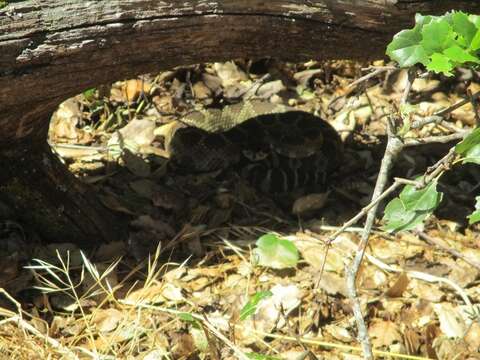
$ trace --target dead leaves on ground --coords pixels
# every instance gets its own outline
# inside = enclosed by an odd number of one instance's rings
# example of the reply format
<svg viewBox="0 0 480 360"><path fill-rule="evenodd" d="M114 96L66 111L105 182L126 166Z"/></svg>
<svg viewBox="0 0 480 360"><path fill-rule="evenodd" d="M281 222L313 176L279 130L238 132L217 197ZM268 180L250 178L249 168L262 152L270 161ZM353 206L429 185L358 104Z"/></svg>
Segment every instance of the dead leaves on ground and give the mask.
<svg viewBox="0 0 480 360"><path fill-rule="evenodd" d="M330 359L354 358L359 352L341 346L357 346L356 333L343 272L359 242L355 232L340 236L327 251L325 223L339 224L368 202L379 156L379 136L385 135L384 117L391 111L392 101L400 95L406 73L394 74L364 91L353 91L348 85L359 73L360 65L347 62L288 64L268 60L257 62L240 61L179 68L165 73L116 83L112 87L80 96L61 105L52 122L51 141L73 170L91 182L103 186L102 200L108 207L130 217L131 232L128 243L105 244L87 257L93 262L86 266L78 249L70 244L57 245L64 260L69 250L69 271L73 287L60 286L57 278L45 268L29 272L18 268L28 258L40 258L56 266L62 266L53 247L11 247L5 251L0 286L18 297L31 284L63 289L54 293L33 293L23 301L26 323L4 321L0 327L2 339L14 349L22 338L24 358L47 353L97 353L148 359L236 358L236 351L263 353L288 360L307 355L309 350ZM296 203L294 214L313 213L324 220L306 220L300 225L316 234L298 232L297 222L276 205L233 177L218 180L218 174L168 177L161 135L174 121L195 107L247 99L251 96L316 112L329 120L341 133L343 139L362 139L348 150L357 183L343 190L339 188L328 198L310 194ZM442 359L474 359L479 350L479 324L473 309L464 303L465 294L474 305L480 301L477 269L439 248L428 245L415 234L388 235L376 232L371 239L368 255L357 280L363 313L367 316L369 334L375 347L384 351ZM273 229L282 232L299 250L301 262L293 269L276 270L254 266L252 247L259 236ZM470 259L480 259L478 235L475 231L458 232L458 223L432 220L424 230ZM413 85L420 100L417 106L425 116L459 98L455 91L446 91L438 79L421 79ZM430 152L405 153L396 171L413 175L429 164ZM472 112L462 107L452 115L452 122L460 128L473 122ZM272 293L259 301L252 315L241 321L242 310L257 293ZM2 237L21 244L21 229L1 231ZM13 301L2 298L2 306L15 312ZM107 265L119 257L123 260L113 268ZM58 278L68 282L65 274L54 272ZM64 145L71 141L82 146L74 148ZM46 349L33 350L41 340ZM162 257L153 256L158 246Z"/></svg>

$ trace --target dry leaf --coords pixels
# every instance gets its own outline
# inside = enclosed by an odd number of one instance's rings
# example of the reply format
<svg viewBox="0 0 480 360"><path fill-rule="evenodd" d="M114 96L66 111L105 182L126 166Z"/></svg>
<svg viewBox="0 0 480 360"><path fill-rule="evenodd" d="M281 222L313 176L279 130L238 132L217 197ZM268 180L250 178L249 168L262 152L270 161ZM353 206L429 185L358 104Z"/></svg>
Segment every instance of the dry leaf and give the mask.
<svg viewBox="0 0 480 360"><path fill-rule="evenodd" d="M398 277L395 282L385 293L386 296L394 298L398 297L402 297L404 292L406 289L409 283L409 279L406 273L402 272Z"/></svg>
<svg viewBox="0 0 480 360"><path fill-rule="evenodd" d="M192 87L193 93L196 99L204 99L209 98L212 94L211 90L201 81L197 81L199 82L194 83Z"/></svg>
<svg viewBox="0 0 480 360"><path fill-rule="evenodd" d="M444 334L448 337L453 338L460 338L464 336L467 326L458 308L454 308L452 304L448 303L442 303L438 304L433 304L434 311L436 313L440 323L440 328Z"/></svg>
<svg viewBox="0 0 480 360"><path fill-rule="evenodd" d="M118 310L112 308L110 309L96 309L92 319L92 323L96 325L97 330L103 333L107 332L111 332L115 330L119 324L124 318L125 314Z"/></svg>
<svg viewBox="0 0 480 360"><path fill-rule="evenodd" d="M129 294L126 299L128 302L146 304L158 304L163 303L166 301L183 302L184 298L182 294L182 290L176 286L172 284L164 284L160 285L154 285L146 288L142 288L134 291Z"/></svg>
<svg viewBox="0 0 480 360"><path fill-rule="evenodd" d="M368 333L375 348L376 347L387 347L395 343L401 343L403 339L399 330L399 325L391 321L387 321L383 320L375 319L368 329Z"/></svg>
<svg viewBox="0 0 480 360"><path fill-rule="evenodd" d="M213 67L217 74L218 78L222 81L222 85L224 88L237 85L243 81L248 80L248 76L243 70L239 69L237 65L233 61L229 61L224 63L214 63Z"/></svg>
<svg viewBox="0 0 480 360"><path fill-rule="evenodd" d="M298 198L294 203L292 207L292 213L299 216L304 215L310 212L321 209L324 207L328 198L329 192L324 193L317 193L311 194Z"/></svg>
<svg viewBox="0 0 480 360"><path fill-rule="evenodd" d="M131 79L133 80L128 80L123 84L122 89L123 93L125 97L128 102L133 102L137 100L141 93L147 93L147 94L151 91L152 85L148 82L141 79Z"/></svg>
<svg viewBox="0 0 480 360"><path fill-rule="evenodd" d="M154 131L156 127L155 121L147 119L134 119L121 129L120 128L119 132L122 136L123 142L133 142L139 146L150 146L155 137ZM111 137L115 139L115 135Z"/></svg>
<svg viewBox="0 0 480 360"><path fill-rule="evenodd" d="M146 162L143 158L133 153L128 149L124 149L122 153L121 157L124 162L126 167L135 175L139 177L145 177L149 176L151 171L150 164Z"/></svg>

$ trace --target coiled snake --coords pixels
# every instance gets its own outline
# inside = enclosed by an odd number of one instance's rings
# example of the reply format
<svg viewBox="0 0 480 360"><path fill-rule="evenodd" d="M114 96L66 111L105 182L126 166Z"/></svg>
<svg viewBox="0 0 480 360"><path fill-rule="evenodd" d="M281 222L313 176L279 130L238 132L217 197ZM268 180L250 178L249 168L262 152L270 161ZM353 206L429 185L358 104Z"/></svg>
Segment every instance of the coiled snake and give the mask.
<svg viewBox="0 0 480 360"><path fill-rule="evenodd" d="M225 107L221 109L212 109L193 112L182 118L165 139L166 148L170 155L170 163L174 168L186 172L202 172L234 168L246 179L261 190L268 193L284 193L302 187L314 185L316 189L325 187L329 175L341 162L343 151L342 143L339 136L332 126L320 118L309 113L284 106L260 101L251 101Z"/></svg>

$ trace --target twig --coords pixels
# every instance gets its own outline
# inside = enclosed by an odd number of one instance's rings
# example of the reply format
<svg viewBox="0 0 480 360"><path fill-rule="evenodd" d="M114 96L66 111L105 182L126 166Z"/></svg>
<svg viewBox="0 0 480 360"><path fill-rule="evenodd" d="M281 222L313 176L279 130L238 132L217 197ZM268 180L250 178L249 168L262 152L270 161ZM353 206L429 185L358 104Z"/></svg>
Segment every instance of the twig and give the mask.
<svg viewBox="0 0 480 360"><path fill-rule="evenodd" d="M428 235L424 232L420 231L416 233L428 243L437 247L447 252L456 257L461 259L470 265L480 270L480 262L474 260L464 255L460 252L445 245L444 241Z"/></svg>
<svg viewBox="0 0 480 360"><path fill-rule="evenodd" d="M460 129L444 119L444 117L440 116L434 114L434 115L423 117L416 115L413 116L414 120L410 127L413 129L417 129L422 127L428 124L433 123L441 126L452 132L459 132L463 130L461 129Z"/></svg>
<svg viewBox="0 0 480 360"><path fill-rule="evenodd" d="M434 115L423 117L416 115L413 116L414 120L411 125L410 127L413 129L417 129L422 127L428 124L434 123L438 125L439 124L444 120L442 116Z"/></svg>
<svg viewBox="0 0 480 360"><path fill-rule="evenodd" d="M412 124L411 128L420 128L429 123L438 123L455 133L443 136L433 136L420 139L400 139L395 132L395 125L391 116L387 122L387 132L388 140L384 156L382 160L371 203L362 209L357 215L347 222L328 239L327 248L335 238L347 228L364 216L367 215L361 239L358 245L356 254L350 265L346 268L347 288L358 330L358 338L362 346L364 359L373 359L372 348L368 337L367 328L361 311L361 307L355 284L356 278L365 253L369 238L372 229L379 203L399 186L400 182L396 181L384 192L394 160L405 147L437 142L447 142L462 139L469 133L456 128L442 119L442 117L480 96L480 91L470 96L468 100L462 100L451 106L436 113L432 116L418 119ZM417 188L421 188L436 178L451 165L455 157L454 147L449 153L432 167L428 169L421 182L413 182ZM407 82L400 101L400 106L406 105L409 95L417 71L415 67L411 67L408 72ZM349 86L350 88L378 74L381 71L377 70L361 78ZM468 296L464 300L469 303Z"/></svg>
<svg viewBox="0 0 480 360"><path fill-rule="evenodd" d="M72 359L80 359L74 353L67 348L62 345L61 343L47 335L43 334L32 325L26 321L22 319L19 315L16 315L11 317L4 320L0 321L0 326L8 322L14 323L21 328L32 334L40 339L49 345L53 348Z"/></svg>
<svg viewBox="0 0 480 360"><path fill-rule="evenodd" d="M323 337L318 338L306 337L297 337L299 338L278 334L274 334L263 331L256 329L247 329L254 334L257 334L266 337L270 339L274 339L293 342L301 341L302 343L311 345L319 347L323 347L329 349L336 349L341 350L347 352L359 352L362 350L356 346L346 345L342 343L336 343L324 341ZM416 360L431 360L425 357L405 354L384 351L378 350L373 350L373 354L387 358L395 359ZM235 328L244 329L246 328L243 325L239 324L235 324Z"/></svg>
<svg viewBox="0 0 480 360"><path fill-rule="evenodd" d="M445 115L454 111L459 108L468 103L473 99L477 99L480 95L480 91L478 91L472 95L467 99L465 99L461 100L449 107L440 111L435 113L434 115L439 116L445 116Z"/></svg>
<svg viewBox="0 0 480 360"><path fill-rule="evenodd" d="M247 100L253 97L256 93L260 87L262 85L268 80L271 78L271 75L267 73L258 79L253 82L249 87L241 91L240 92L239 94L232 98L235 99L239 99L241 98L250 91L252 91L255 87L255 91L245 100Z"/></svg>
<svg viewBox="0 0 480 360"><path fill-rule="evenodd" d="M377 208L381 198L385 197L384 191L388 178L390 170L397 155L407 146L411 146L434 142L447 142L464 138L469 132L456 130L454 134L443 136L434 136L421 139L408 139L403 142L394 132L394 126L393 119L389 118L387 124L387 134L388 138L387 145L381 165L372 198L371 205L368 210L367 216L360 242L358 245L356 254L350 266L346 268L347 280L347 290L352 304L352 308L357 325L358 333L358 338L362 345L365 359L373 359L373 355L366 327L356 289L355 282L361 263L362 262L376 215ZM424 186L438 176L453 162L455 155L454 148L452 148L447 155L434 165L424 177L418 187ZM408 79L400 101L401 106L407 103L409 95L416 71L416 68L411 68L408 73ZM441 117L475 99L480 95L480 90L467 100L463 100L433 115ZM395 182L387 191L392 191L399 185ZM365 212L364 208L358 215L357 213L358 218L362 217ZM470 304L468 297L463 296L464 300L468 304ZM432 121L439 121L438 118L431 118ZM415 125L420 127L422 120ZM347 227L354 223L347 222ZM457 291L462 291L462 289L457 287Z"/></svg>
<svg viewBox="0 0 480 360"><path fill-rule="evenodd" d="M376 215L379 202L376 201L382 194L388 179L390 170L392 167L395 159L403 148L403 143L393 132L394 126L391 117L387 123L387 132L388 138L387 145L384 156L382 160L378 176L372 198L372 202L375 202L368 212L361 239L358 245L357 252L351 264L346 268L347 280L347 290L352 304L352 308L357 325L358 333L358 338L362 345L365 359L373 359L373 355L366 325L362 315L361 306L357 293L355 282L368 243L369 237Z"/></svg>
<svg viewBox="0 0 480 360"><path fill-rule="evenodd" d="M457 284L450 280L436 276L426 273L418 271L405 270L386 264L373 256L366 254L366 257L371 263L385 271L400 273L405 272L409 277L414 278L433 283L445 283L456 291L463 301L467 306L472 307L473 305L465 291Z"/></svg>
<svg viewBox="0 0 480 360"><path fill-rule="evenodd" d="M367 67L360 70L364 71L381 69L385 71L392 71L399 70L400 68L396 66L389 65L385 66L376 66L372 65Z"/></svg>
<svg viewBox="0 0 480 360"><path fill-rule="evenodd" d="M435 164L427 169L427 170L421 181L423 187L430 183L434 179L438 177L441 173L449 168L452 164L456 156L454 147L452 147L446 155Z"/></svg>
<svg viewBox="0 0 480 360"><path fill-rule="evenodd" d="M368 213L369 210L376 205L394 191L395 191L402 182L396 180L389 188L385 190L382 194L372 201L366 206L359 211L356 215L346 222L328 238L327 243L331 243L342 233L349 227L357 222Z"/></svg>
<svg viewBox="0 0 480 360"><path fill-rule="evenodd" d="M392 71L394 70L398 70L398 68L393 66L384 66L380 67L368 67L361 70L373 70L372 72L365 75L354 81L348 85L345 89L346 90L343 94L332 99L329 103L328 108L331 108L336 102L352 93L353 90L360 84L384 72Z"/></svg>
<svg viewBox="0 0 480 360"><path fill-rule="evenodd" d="M417 116L415 121L411 124L411 128L414 129L420 128L427 124L432 123L436 123L441 125L452 131L457 132L460 130L444 120L445 115L449 114L461 107L465 105L469 102L476 102L480 95L480 91L473 94L469 94L468 99L463 99L452 105L446 108L436 112L430 116L424 117L422 118ZM475 105L473 109L476 109Z"/></svg>
<svg viewBox="0 0 480 360"><path fill-rule="evenodd" d="M454 134L425 137L417 139L409 138L404 140L405 147L417 146L426 144L435 143L448 143L452 141L459 140L464 138L470 133L470 129L469 131L464 131L453 133Z"/></svg>
<svg viewBox="0 0 480 360"><path fill-rule="evenodd" d="M248 356L244 354L244 352L233 343L203 316L191 312L188 314L196 320L200 322L219 339L225 343L235 354L240 360L249 360ZM138 308L151 309L149 310L159 311L172 314L176 316L183 315L185 312L180 311L172 309L161 307L154 305L145 304L129 300L119 300L120 303Z"/></svg>
<svg viewBox="0 0 480 360"><path fill-rule="evenodd" d="M379 68L375 68L375 70L359 78L351 83L347 86L347 89L352 89L361 83L366 81L384 72L389 71L393 69L397 69L394 67L381 67Z"/></svg>
<svg viewBox="0 0 480 360"><path fill-rule="evenodd" d="M410 67L408 71L407 78L407 82L405 86L404 91L400 100L400 104L401 106L406 104L408 100L408 96L409 96L412 85L415 78L416 71L416 67Z"/></svg>

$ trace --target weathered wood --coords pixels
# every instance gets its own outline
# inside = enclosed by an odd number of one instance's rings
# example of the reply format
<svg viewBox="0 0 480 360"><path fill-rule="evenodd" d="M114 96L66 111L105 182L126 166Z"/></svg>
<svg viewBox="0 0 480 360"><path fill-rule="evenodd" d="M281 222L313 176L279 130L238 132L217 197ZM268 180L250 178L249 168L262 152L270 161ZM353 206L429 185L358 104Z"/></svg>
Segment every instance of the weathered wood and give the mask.
<svg viewBox="0 0 480 360"><path fill-rule="evenodd" d="M395 32L412 25L414 12L433 14L452 9L464 9L474 12L480 12L480 2L476 0L416 0L309 0L228 0L216 1L194 0L181 2L177 0L102 0L94 1L72 0L30 0L15 2L0 10L0 148L3 153L22 140L37 144L44 141L50 115L61 101L90 87L120 79L130 78L138 74L166 69L172 66L245 57L257 58L268 56L291 60L338 58L367 59L382 57L387 43ZM78 223L85 224L92 216L84 213ZM69 191L68 196L77 196Z"/></svg>
<svg viewBox="0 0 480 360"><path fill-rule="evenodd" d="M52 153L46 141L35 142L30 139L25 139L0 150L1 167L0 176L0 199L5 203L27 224L32 228L46 241L79 242L84 245L97 243L104 240L118 240L125 232L125 223L110 215L87 186L79 181L70 173L64 167Z"/></svg>

